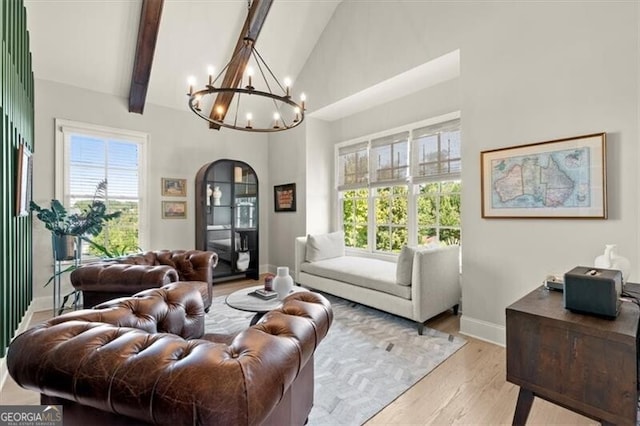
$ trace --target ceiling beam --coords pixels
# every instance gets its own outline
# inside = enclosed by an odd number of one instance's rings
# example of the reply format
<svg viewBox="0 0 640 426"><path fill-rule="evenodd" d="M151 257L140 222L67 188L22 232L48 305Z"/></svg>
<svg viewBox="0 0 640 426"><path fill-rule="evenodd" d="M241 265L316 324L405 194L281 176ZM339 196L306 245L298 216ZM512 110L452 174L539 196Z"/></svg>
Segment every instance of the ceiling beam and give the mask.
<svg viewBox="0 0 640 426"><path fill-rule="evenodd" d="M274 0L253 0L247 17L244 23L232 56L232 61L226 71L221 87L238 87L241 83L243 74L246 66L250 58L251 49L243 49L245 42L245 36L253 39L255 43L263 26L273 1ZM219 93L216 98L210 113L210 118L222 121L226 115L233 98L233 93ZM210 128L219 130L220 126L210 122ZM222 110L222 114L217 113ZM249 31L247 36L247 27Z"/></svg>
<svg viewBox="0 0 640 426"><path fill-rule="evenodd" d="M132 74L129 98L129 112L142 114L143 113L152 66L161 17L164 0L143 0L140 19L136 49L135 60Z"/></svg>

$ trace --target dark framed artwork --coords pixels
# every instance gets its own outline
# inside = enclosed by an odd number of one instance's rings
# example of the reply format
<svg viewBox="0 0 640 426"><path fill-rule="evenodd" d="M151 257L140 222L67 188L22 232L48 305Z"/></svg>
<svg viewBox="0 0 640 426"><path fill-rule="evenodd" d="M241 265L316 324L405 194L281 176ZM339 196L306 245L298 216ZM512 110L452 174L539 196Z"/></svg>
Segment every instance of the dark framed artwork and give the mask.
<svg viewBox="0 0 640 426"><path fill-rule="evenodd" d="M29 206L31 199L32 169L32 155L28 148L23 144L21 144L18 150L16 177L16 183L15 187L16 193L16 216L24 216L29 214Z"/></svg>
<svg viewBox="0 0 640 426"><path fill-rule="evenodd" d="M598 133L491 150L481 152L481 178L482 218L568 218L607 219L606 168L606 133Z"/></svg>
<svg viewBox="0 0 640 426"><path fill-rule="evenodd" d="M274 186L274 206L276 212L296 212L296 183L289 183L291 184L286 184Z"/></svg>

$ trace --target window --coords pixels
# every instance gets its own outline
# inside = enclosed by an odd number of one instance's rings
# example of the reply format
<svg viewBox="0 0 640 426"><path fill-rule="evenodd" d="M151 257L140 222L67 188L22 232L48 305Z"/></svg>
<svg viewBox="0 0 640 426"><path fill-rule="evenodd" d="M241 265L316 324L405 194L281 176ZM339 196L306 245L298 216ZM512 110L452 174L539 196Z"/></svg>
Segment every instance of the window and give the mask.
<svg viewBox="0 0 640 426"><path fill-rule="evenodd" d="M371 168L373 171L371 182L375 183L386 182L404 182L408 176L409 165L408 162L408 142L409 132L403 132L395 135L375 139L371 141L371 158L373 163Z"/></svg>
<svg viewBox="0 0 640 426"><path fill-rule="evenodd" d="M345 233L345 243L347 247L373 252L398 253L404 245L426 245L436 242L447 244L460 244L460 216L461 192L460 172L461 168L461 146L459 113L454 113L354 141L338 144L336 152L338 203L340 209L339 220Z"/></svg>
<svg viewBox="0 0 640 426"><path fill-rule="evenodd" d="M341 189L353 187L358 187L368 182L368 144L365 142L350 145L339 150L339 185Z"/></svg>
<svg viewBox="0 0 640 426"><path fill-rule="evenodd" d="M108 212L121 211L120 217L107 223L102 232L91 239L115 253L133 252L146 245L147 232L143 218L147 216L144 212L146 196L143 183L145 175L145 157L147 134L107 128L63 120L56 120L56 198L63 200L65 206L70 212L78 211L93 198L98 182L107 179L107 187L104 198ZM99 255L98 251L87 244L83 246L83 256Z"/></svg>
<svg viewBox="0 0 640 426"><path fill-rule="evenodd" d="M351 190L343 192L343 199L341 204L342 208L342 220L346 246L357 248L366 249L368 245L368 196L369 190L365 188L363 189Z"/></svg>
<svg viewBox="0 0 640 426"><path fill-rule="evenodd" d="M375 209L375 228L376 232L375 251L400 252L402 246L408 244L408 188L405 184L401 186L376 188L374 199Z"/></svg>
<svg viewBox="0 0 640 426"><path fill-rule="evenodd" d="M418 245L425 245L439 241L448 244L459 244L460 238L460 194L461 186L460 181L446 181L426 183L417 185L417 241Z"/></svg>

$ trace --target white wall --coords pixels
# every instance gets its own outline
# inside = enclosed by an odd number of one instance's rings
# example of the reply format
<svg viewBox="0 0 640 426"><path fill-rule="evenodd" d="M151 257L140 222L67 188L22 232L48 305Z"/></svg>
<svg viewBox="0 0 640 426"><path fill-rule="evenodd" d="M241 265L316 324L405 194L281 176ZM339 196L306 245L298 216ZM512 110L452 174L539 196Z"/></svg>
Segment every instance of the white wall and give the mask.
<svg viewBox="0 0 640 426"><path fill-rule="evenodd" d="M332 189L334 172L334 165L333 144L328 123L310 117L307 126L306 140L307 154L306 158L307 192L307 203L306 228L299 235L324 233L334 231L334 226L332 204L334 198L334 193Z"/></svg>
<svg viewBox="0 0 640 426"><path fill-rule="evenodd" d="M307 119L297 127L285 132L275 133L269 136L268 162L269 166L269 185L267 190L269 194L268 212L269 216L269 260L271 272L275 272L277 266L289 266L291 276L294 270L294 241L296 236L303 235L305 225L307 192L306 167L306 148L305 139ZM289 183L296 183L296 212L274 212L273 186Z"/></svg>
<svg viewBox="0 0 640 426"><path fill-rule="evenodd" d="M460 328L463 332L504 344L505 307L539 285L548 272L562 273L579 264L590 265L606 243L617 243L621 253L633 261L632 280L638 280L639 241L637 172L638 148L638 2L472 2L452 3L401 2L347 2L338 6L297 82L309 95L310 109L323 107L365 88L450 51L460 48L459 108L462 115L463 164L462 225L463 315ZM481 219L479 151L592 133L601 131L608 133L608 184L609 220L585 220ZM332 139L342 139L396 120L386 119L384 106L377 108L368 120L360 113L357 120L337 122L331 126ZM413 97L385 105L408 102L401 109L408 112ZM421 119L431 116L430 108L425 108Z"/></svg>
<svg viewBox="0 0 640 426"><path fill-rule="evenodd" d="M149 133L148 156L148 188L150 223L150 245L142 249L182 248L187 249L195 247L195 176L200 167L209 162L224 158L243 160L254 168L259 177L260 205L266 207L260 208L260 262L262 270L266 270L269 257L268 243L269 211L266 206L271 205L272 191L269 185L268 150L268 139L265 135L225 130L209 130L206 122L187 110L185 99L185 112L147 104L143 115L129 113L126 99L43 80L36 80L35 118L34 188L33 199L39 204L48 206L50 198L54 198L54 118L61 118L112 127L139 131ZM50 234L34 216L34 297L37 305L46 308L50 308L51 287L42 288L52 271ZM170 198L161 197L161 177L187 178L187 220L161 219L161 200Z"/></svg>

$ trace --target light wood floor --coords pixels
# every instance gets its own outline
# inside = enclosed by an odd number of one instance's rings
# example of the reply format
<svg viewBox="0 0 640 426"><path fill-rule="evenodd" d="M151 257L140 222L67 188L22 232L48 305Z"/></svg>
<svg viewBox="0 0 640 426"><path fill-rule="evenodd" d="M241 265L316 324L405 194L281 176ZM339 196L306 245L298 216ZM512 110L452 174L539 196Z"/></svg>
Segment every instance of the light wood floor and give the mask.
<svg viewBox="0 0 640 426"><path fill-rule="evenodd" d="M467 340L467 344L370 420L366 425L491 424L511 424L519 389L506 380L505 348L465 336L460 336ZM574 425L597 424L597 422L536 398L527 424L551 424ZM9 377L0 394L0 405L31 404L39 404L39 397L37 393L20 388ZM459 336L459 316L455 316L451 313L445 313L427 322L428 327ZM226 295L238 289L256 284L254 280L241 280L214 285L214 296ZM32 325L50 318L50 311L33 314Z"/></svg>

